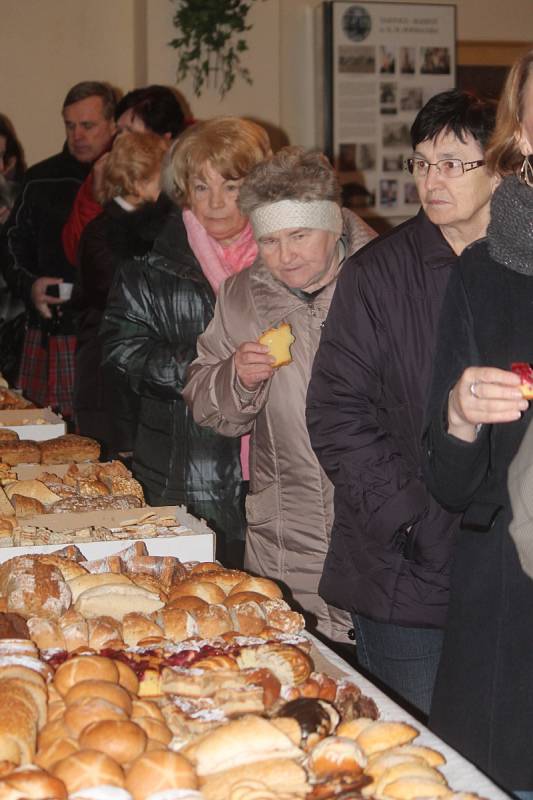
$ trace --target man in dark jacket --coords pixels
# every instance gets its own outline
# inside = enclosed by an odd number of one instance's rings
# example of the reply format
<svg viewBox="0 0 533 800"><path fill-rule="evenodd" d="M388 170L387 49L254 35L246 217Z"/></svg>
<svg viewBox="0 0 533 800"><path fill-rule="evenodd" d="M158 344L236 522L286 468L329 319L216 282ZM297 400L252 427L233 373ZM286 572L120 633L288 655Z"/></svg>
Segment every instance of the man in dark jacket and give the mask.
<svg viewBox="0 0 533 800"><path fill-rule="evenodd" d="M59 286L74 283L75 271L65 258L61 243L61 232L79 187L89 172L93 163L109 146L115 130L114 118L115 94L108 85L95 82L82 82L70 89L65 99L62 112L66 131L66 143L61 152L33 166L26 174L20 195L4 228L2 246L5 278L10 289L25 301L28 311L28 329L25 337L19 383L27 397L41 406L50 405L68 417L72 414L72 388L75 341L71 314L65 304L69 292Z"/></svg>
<svg viewBox="0 0 533 800"><path fill-rule="evenodd" d="M495 181L484 166L483 151L494 122L494 108L471 95L454 90L434 96L419 113L410 131L414 153L405 166L414 177L422 206L419 214L364 248L347 262L338 283L314 366L309 388L307 418L312 447L335 487L335 523L319 590L326 601L352 612L359 665L422 713L427 715L440 653L447 606L450 558L457 520L433 500L422 479L421 427L431 373L438 316L450 271L464 247L484 235L489 216L489 204Z"/></svg>

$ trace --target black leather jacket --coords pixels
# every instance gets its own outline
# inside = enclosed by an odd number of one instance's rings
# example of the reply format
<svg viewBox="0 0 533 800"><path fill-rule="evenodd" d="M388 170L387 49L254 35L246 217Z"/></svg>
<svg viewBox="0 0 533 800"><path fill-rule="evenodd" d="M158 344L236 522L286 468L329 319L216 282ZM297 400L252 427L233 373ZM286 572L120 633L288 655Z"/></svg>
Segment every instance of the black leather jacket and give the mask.
<svg viewBox="0 0 533 800"><path fill-rule="evenodd" d="M139 397L138 425L134 448L133 473L141 481L151 505L183 504L194 514L205 519L224 537L240 537L243 525L239 501L242 480L239 458L239 440L230 439L196 425L182 395L188 367L196 357L196 339L206 328L213 314L215 298L198 262L189 247L181 213L177 208L171 212L151 252L142 258L126 263L118 273L110 293L101 331L104 358L103 369L112 370L116 378L124 380Z"/></svg>

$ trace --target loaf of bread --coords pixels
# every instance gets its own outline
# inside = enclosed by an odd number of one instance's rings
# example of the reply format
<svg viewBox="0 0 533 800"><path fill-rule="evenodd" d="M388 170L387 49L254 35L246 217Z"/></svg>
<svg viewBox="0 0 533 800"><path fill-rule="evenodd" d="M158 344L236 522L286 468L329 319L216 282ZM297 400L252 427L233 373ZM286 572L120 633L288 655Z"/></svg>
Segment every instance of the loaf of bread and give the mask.
<svg viewBox="0 0 533 800"><path fill-rule="evenodd" d="M97 461L100 456L100 446L97 441L88 437L81 436L74 434L66 434L55 438L47 440L40 443L41 463L46 464L54 464L74 462L93 461Z"/></svg>
<svg viewBox="0 0 533 800"><path fill-rule="evenodd" d="M16 516L19 517L24 517L37 515L46 513L46 507L37 499L15 493L11 495L11 500Z"/></svg>
<svg viewBox="0 0 533 800"><path fill-rule="evenodd" d="M60 500L60 497L52 491L42 482L36 479L31 479L27 480L17 480L5 486L5 491L8 498L10 498L15 494L29 498L34 498L44 505L50 505Z"/></svg>
<svg viewBox="0 0 533 800"><path fill-rule="evenodd" d="M117 583L108 584L104 586L97 586L86 590L80 594L75 604L76 609L86 618L96 617L106 613L116 619L121 621L125 615L131 612L151 613L162 608L164 604L157 595L133 584Z"/></svg>
<svg viewBox="0 0 533 800"><path fill-rule="evenodd" d="M41 459L41 451L36 441L29 440L22 440L18 441L6 441L0 442L0 461L11 465L15 465L21 463L39 463Z"/></svg>
<svg viewBox="0 0 533 800"><path fill-rule="evenodd" d="M292 363L292 358L290 348L294 342L295 338L292 333L291 326L287 323L282 323L277 327L266 330L258 339L259 343L263 345L268 346L270 355L274 357L276 361L271 365L276 368Z"/></svg>
<svg viewBox="0 0 533 800"><path fill-rule="evenodd" d="M17 432L8 428L0 427L0 443L5 442L9 442L18 441L20 437Z"/></svg>

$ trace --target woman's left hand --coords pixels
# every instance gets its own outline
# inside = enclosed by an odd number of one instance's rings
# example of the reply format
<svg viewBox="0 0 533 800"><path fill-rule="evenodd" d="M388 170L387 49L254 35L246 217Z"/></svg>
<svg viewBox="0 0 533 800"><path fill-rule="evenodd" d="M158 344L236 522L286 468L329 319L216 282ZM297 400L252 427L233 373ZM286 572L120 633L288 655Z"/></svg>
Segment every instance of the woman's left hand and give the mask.
<svg viewBox="0 0 533 800"><path fill-rule="evenodd" d="M470 443L476 439L476 427L481 424L505 423L518 420L523 412L528 409L528 402L522 395L520 388L520 378L513 372L492 367L468 367L450 392L448 402L448 433Z"/></svg>

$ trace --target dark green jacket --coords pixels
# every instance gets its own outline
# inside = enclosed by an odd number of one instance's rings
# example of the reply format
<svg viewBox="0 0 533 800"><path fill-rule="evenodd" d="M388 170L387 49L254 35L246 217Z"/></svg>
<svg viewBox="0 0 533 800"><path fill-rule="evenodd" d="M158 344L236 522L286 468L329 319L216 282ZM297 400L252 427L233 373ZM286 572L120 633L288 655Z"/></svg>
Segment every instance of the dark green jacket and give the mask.
<svg viewBox="0 0 533 800"><path fill-rule="evenodd" d="M239 440L226 438L196 424L182 397L188 366L196 357L196 341L212 318L215 301L214 294L189 246L180 210L173 209L151 252L144 257L126 262L120 269L110 292L101 330L103 345L103 368L125 382L140 398L138 426L134 447L133 466L135 476L143 486L150 505L184 504L191 513L207 520L223 538L240 537L243 526L239 500L242 479L239 458Z"/></svg>

